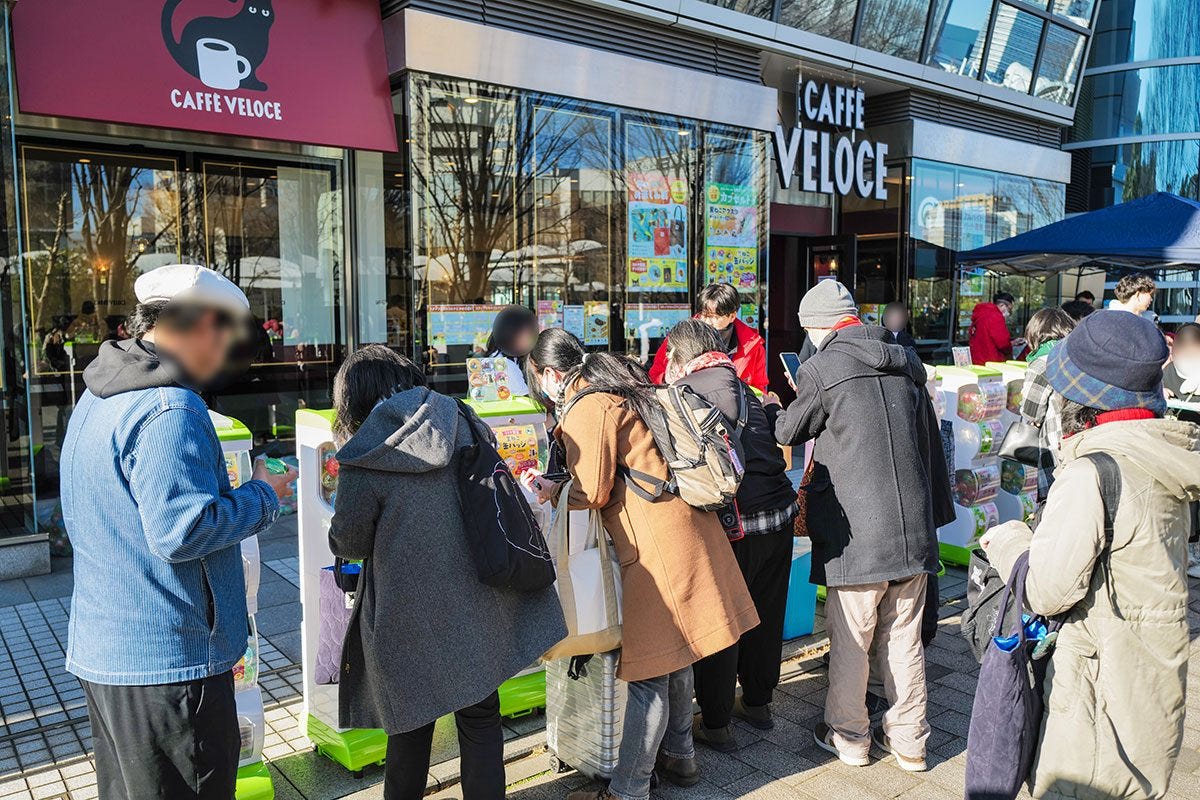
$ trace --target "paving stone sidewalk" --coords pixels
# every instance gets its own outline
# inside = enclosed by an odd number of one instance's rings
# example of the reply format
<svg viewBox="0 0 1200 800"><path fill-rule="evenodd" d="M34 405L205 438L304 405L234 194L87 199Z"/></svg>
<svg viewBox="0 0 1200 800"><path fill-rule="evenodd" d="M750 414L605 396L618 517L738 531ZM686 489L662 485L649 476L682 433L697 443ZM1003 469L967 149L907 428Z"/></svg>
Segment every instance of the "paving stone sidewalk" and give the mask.
<svg viewBox="0 0 1200 800"><path fill-rule="evenodd" d="M860 770L846 767L813 744L811 729L821 714L828 677L818 657L824 641L820 635L792 644L775 706L778 723L774 731L760 732L741 725L736 733L743 748L728 756L700 748L702 784L686 791L666 786L654 792L656 799L790 798L824 800L831 798L946 798L962 796L967 725L978 669L956 630L965 588L963 571L952 569L941 581L944 604L940 633L928 653L930 692L930 771L923 775L907 774L885 759ZM97 797L86 709L78 682L63 669L71 580L69 559L57 559L51 575L0 584L0 800L92 800ZM263 663L262 679L267 727L264 751L279 800L382 799L381 769L368 770L361 780L315 752L297 724L300 713L300 624L295 517L284 518L260 538L263 564L257 617ZM588 782L576 773L550 774L541 715L505 721L509 797L527 800L558 798ZM1172 797L1200 797L1200 700L1200 692L1189 695L1185 745L1172 788ZM428 787L435 798L461 797L453 722L445 719L438 725ZM1189 619L1193 637L1190 680L1200 678L1200 581L1194 581Z"/></svg>

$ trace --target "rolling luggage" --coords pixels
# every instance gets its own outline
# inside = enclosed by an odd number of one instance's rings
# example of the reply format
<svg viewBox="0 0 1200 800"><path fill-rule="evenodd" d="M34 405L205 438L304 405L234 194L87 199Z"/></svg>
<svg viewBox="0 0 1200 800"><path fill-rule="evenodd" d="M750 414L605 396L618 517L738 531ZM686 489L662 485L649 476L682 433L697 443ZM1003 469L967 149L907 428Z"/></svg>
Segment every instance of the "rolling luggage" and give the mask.
<svg viewBox="0 0 1200 800"><path fill-rule="evenodd" d="M616 766L623 724L627 693L626 685L616 677L619 650L593 656L586 664L586 674L575 681L568 674L572 658L551 660L546 667L546 729L552 769L558 773L570 767L591 778L609 780Z"/></svg>

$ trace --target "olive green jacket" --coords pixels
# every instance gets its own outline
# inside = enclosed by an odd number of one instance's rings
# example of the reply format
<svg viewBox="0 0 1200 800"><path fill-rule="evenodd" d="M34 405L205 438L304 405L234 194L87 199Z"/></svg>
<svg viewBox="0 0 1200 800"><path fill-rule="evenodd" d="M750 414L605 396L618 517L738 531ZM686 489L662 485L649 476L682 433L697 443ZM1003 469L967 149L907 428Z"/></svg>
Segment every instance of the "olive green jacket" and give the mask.
<svg viewBox="0 0 1200 800"><path fill-rule="evenodd" d="M1187 567L1187 541L1191 524L1187 502L1200 498L1200 426L1168 419L1108 423L1063 440L1060 465L1036 534L1023 523L1007 523L989 532L987 554L1006 580L1019 554L1030 551L1026 604L1038 614L1066 616L1046 678L1046 707L1033 777L1035 798L1164 798L1182 742L1189 643ZM1095 451L1111 454L1120 466L1122 489L1110 557L1103 557L1104 523L1098 475L1092 463L1079 457Z"/></svg>

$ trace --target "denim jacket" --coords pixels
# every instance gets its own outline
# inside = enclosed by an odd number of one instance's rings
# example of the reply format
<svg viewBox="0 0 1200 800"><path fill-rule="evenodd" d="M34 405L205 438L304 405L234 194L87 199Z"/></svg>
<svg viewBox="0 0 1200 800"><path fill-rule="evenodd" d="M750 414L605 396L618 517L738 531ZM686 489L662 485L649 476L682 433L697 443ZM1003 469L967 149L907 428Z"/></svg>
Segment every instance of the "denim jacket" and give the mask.
<svg viewBox="0 0 1200 800"><path fill-rule="evenodd" d="M246 596L239 543L271 523L278 514L278 501L272 489L263 481L251 481L231 491L220 446L203 401L195 392L177 385L154 385L97 397L90 382L69 422L61 460L61 492L65 524L74 548L74 584L66 664L68 671L88 682L115 685L150 685L199 679L229 671L245 652L248 634Z"/></svg>

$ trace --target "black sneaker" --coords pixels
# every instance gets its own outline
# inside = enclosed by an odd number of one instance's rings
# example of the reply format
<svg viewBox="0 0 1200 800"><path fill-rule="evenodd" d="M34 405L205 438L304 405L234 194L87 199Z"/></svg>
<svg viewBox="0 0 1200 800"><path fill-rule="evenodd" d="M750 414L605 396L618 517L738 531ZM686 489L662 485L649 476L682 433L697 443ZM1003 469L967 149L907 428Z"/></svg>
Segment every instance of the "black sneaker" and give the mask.
<svg viewBox="0 0 1200 800"><path fill-rule="evenodd" d="M880 749L896 758L897 765L905 771L918 773L927 771L927 765L925 757L915 758L905 756L895 751L892 747L889 739L880 727L872 730L871 738L874 744Z"/></svg>
<svg viewBox="0 0 1200 800"><path fill-rule="evenodd" d="M757 706L752 706L745 704L742 698L737 697L732 714L741 719L754 728L761 730L772 730L775 725L769 705Z"/></svg>
<svg viewBox="0 0 1200 800"><path fill-rule="evenodd" d="M858 756L845 753L838 748L834 742L833 732L827 724L822 721L815 724L813 734L816 745L839 758L842 762L850 766L859 767L869 766L870 762L869 755Z"/></svg>
<svg viewBox="0 0 1200 800"><path fill-rule="evenodd" d="M656 758L655 772L663 779L679 787L690 787L696 785L699 781L699 768L695 757L685 759L667 755L659 751Z"/></svg>
<svg viewBox="0 0 1200 800"><path fill-rule="evenodd" d="M731 724L718 728L707 728L698 716L693 723L693 740L723 753L730 753L738 750L739 746L734 736Z"/></svg>

